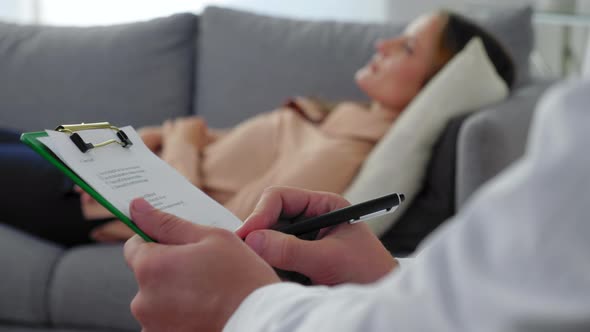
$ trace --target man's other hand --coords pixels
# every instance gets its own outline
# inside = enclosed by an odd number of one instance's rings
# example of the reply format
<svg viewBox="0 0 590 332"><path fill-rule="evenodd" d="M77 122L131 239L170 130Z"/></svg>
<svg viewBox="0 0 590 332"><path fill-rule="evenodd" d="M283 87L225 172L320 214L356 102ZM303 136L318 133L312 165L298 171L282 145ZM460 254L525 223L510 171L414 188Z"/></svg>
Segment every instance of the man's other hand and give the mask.
<svg viewBox="0 0 590 332"><path fill-rule="evenodd" d="M134 221L143 231L159 243L146 242L136 235L127 242L124 250L126 261L134 273L140 289L131 304L131 311L145 331L220 331L233 313L244 299L256 289L280 281L271 267L254 252L235 234L226 230L194 224L153 208L149 203L142 199L136 199L131 204L131 214Z"/></svg>

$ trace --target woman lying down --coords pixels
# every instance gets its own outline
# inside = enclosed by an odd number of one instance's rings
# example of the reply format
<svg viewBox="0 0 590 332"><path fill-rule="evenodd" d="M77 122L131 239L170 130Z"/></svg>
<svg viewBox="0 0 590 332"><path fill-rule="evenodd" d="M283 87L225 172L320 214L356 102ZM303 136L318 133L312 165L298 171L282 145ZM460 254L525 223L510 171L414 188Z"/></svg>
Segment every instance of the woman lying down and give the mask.
<svg viewBox="0 0 590 332"><path fill-rule="evenodd" d="M356 84L372 101L368 104L345 102L327 105L308 98L298 97L274 111L259 115L243 122L231 129L222 131L208 128L204 119L197 116L169 120L159 127L144 128L139 131L146 145L193 183L243 220L251 213L264 189L274 185L294 186L314 190L343 193L355 176L366 157L412 100L417 96L428 81L436 74L474 37L480 37L494 66L508 86L512 86L515 70L511 58L497 40L477 25L456 14L447 12L436 12L418 18L409 24L401 36L376 42L375 53L368 63L357 71L354 77ZM35 188L42 182L55 189L39 199L38 208L48 210L41 215L54 217L49 228L48 221L38 217L39 210L29 216L16 203L8 208L1 220L44 238L67 245L98 241L116 241L125 240L134 234L127 226L113 219L110 213L85 193L80 192L80 200L76 196L65 198L59 188L67 180L55 169L55 174L40 179L26 178L15 173L12 181L16 183L35 183ZM36 159L29 151L15 151L12 141L18 141L18 136L4 134L4 143L0 143L0 158L8 164L23 165L14 159L23 158ZM46 163L39 159L29 165Z"/></svg>

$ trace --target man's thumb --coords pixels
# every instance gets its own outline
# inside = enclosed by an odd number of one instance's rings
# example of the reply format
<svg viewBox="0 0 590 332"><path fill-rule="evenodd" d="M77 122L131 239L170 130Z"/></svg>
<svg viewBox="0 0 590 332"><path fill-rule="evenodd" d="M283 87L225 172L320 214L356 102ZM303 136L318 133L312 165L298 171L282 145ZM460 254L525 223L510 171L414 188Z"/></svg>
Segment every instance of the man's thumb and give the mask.
<svg viewBox="0 0 590 332"><path fill-rule="evenodd" d="M184 220L174 215L163 212L154 208L144 198L138 198L131 202L130 210L132 218L138 227L157 242L164 244L182 244L196 242L200 240L203 233L200 229L207 226L197 225Z"/></svg>
<svg viewBox="0 0 590 332"><path fill-rule="evenodd" d="M262 258L270 265L277 268L285 270L298 272L310 276L316 275L318 271L323 271L322 260L317 256L321 256L321 250L317 251L316 241L311 241L301 240L294 236L271 230L258 230L252 232L246 237L245 242L249 246Z"/></svg>

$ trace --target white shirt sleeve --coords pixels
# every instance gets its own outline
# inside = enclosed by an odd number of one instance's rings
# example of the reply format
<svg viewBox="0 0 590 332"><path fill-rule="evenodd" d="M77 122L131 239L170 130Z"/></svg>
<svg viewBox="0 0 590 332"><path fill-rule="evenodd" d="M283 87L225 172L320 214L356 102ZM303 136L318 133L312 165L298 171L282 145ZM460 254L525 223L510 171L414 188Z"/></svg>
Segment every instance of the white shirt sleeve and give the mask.
<svg viewBox="0 0 590 332"><path fill-rule="evenodd" d="M543 331L590 331L590 200L590 82L558 88L544 98L534 120L526 153L523 159L480 190L455 219L444 226L428 239L412 263L371 285L346 285L335 287L306 287L289 283L267 286L253 293L243 302L227 324L226 331Z"/></svg>
<svg viewBox="0 0 590 332"><path fill-rule="evenodd" d="M413 257L406 257L402 258L396 258L398 264L397 268L400 269L405 269L409 267L412 263L414 259Z"/></svg>

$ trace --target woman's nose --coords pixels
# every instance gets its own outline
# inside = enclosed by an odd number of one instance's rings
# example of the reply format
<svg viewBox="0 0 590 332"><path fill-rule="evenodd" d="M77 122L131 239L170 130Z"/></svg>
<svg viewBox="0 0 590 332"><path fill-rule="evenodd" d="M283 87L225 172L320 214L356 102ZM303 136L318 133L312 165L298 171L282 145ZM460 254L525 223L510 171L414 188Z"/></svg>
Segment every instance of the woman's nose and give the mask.
<svg viewBox="0 0 590 332"><path fill-rule="evenodd" d="M396 40L378 40L376 43L376 50L380 53L384 55L386 55L394 48L396 44Z"/></svg>

